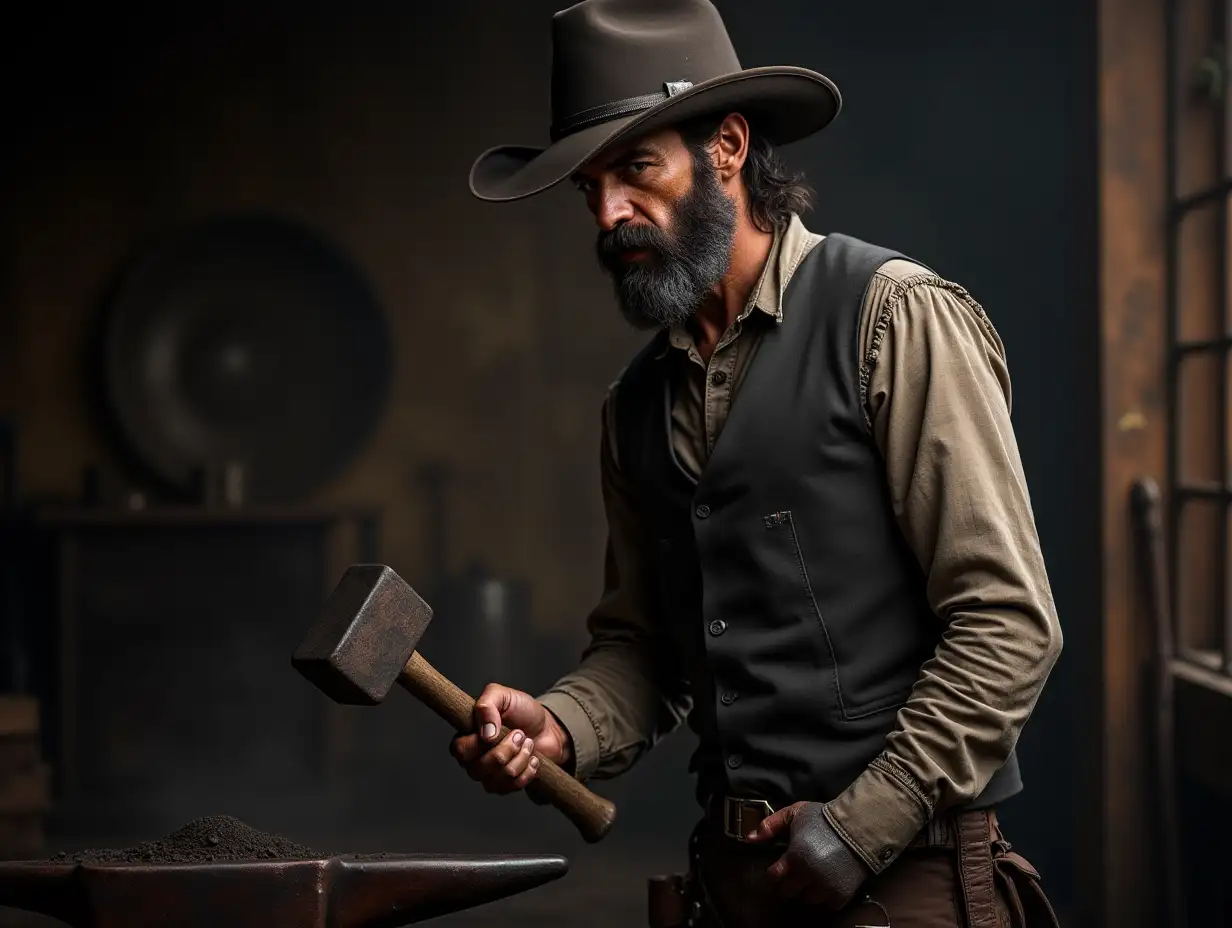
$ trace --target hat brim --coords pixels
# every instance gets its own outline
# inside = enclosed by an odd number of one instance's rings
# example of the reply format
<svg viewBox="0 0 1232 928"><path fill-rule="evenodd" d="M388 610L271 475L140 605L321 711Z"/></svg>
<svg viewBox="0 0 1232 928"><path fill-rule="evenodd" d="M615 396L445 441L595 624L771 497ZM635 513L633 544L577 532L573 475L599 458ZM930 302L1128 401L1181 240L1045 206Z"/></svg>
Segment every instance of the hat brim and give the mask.
<svg viewBox="0 0 1232 928"><path fill-rule="evenodd" d="M546 148L507 145L493 148L480 155L470 170L470 191L479 199L492 202L506 202L528 197L553 187L609 147L620 141L696 117L717 112L741 112L775 145L784 145L820 131L838 115L842 99L835 84L819 73L798 67L780 66L747 69L703 82L639 114L606 122L577 131Z"/></svg>

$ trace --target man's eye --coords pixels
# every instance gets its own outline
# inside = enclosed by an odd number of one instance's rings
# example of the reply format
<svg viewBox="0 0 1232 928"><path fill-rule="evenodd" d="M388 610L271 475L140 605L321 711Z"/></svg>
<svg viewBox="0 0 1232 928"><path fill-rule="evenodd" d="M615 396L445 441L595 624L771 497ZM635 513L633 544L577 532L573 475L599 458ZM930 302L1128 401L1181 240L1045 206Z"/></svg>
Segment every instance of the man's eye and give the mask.
<svg viewBox="0 0 1232 928"><path fill-rule="evenodd" d="M643 172L646 168L650 166L648 162L634 162L629 165L629 169L632 173L639 174Z"/></svg>

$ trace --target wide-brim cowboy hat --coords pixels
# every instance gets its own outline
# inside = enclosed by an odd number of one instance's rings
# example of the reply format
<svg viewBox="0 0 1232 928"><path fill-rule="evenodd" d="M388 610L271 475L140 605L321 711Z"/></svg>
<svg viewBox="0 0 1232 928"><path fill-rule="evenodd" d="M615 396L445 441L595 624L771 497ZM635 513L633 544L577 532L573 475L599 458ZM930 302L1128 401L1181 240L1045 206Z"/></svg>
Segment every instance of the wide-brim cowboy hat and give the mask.
<svg viewBox="0 0 1232 928"><path fill-rule="evenodd" d="M791 65L742 69L721 17L709 0L585 0L555 15L553 22L552 109L551 144L545 147L506 145L487 150L475 162L470 173L470 189L477 198L490 201L513 201L550 189L616 143L697 117L728 112L741 112L773 145L787 144L817 132L833 120L842 105L835 83L817 72Z"/></svg>

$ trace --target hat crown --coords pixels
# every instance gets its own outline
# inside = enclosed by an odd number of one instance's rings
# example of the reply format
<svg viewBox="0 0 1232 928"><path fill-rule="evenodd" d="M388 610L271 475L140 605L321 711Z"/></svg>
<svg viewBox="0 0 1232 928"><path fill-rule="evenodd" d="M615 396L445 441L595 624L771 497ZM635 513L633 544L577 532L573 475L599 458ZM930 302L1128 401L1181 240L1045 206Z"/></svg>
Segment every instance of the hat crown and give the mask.
<svg viewBox="0 0 1232 928"><path fill-rule="evenodd" d="M552 123L559 124L580 113L621 100L663 92L665 83L687 81L695 84L742 69L718 10L707 0L586 0L556 14L553 21Z"/></svg>

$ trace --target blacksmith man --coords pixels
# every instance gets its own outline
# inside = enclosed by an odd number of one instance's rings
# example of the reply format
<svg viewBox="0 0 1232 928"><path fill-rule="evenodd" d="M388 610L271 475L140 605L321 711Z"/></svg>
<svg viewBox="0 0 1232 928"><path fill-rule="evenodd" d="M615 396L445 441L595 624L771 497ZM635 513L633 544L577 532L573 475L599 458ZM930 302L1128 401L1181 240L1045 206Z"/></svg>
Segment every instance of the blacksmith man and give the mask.
<svg viewBox="0 0 1232 928"><path fill-rule="evenodd" d="M460 763L492 793L520 790L535 776L531 745L585 779L620 775L686 719L701 740L692 766L704 815L691 844L705 924L727 926L863 926L995 928L1056 923L1032 867L1005 844L994 809L1022 789L1014 747L1058 655L1062 640L1010 418L1010 384L1002 343L983 309L964 289L904 256L842 235L817 236L800 222L810 194L777 160L774 148L822 130L840 111L839 92L827 77L795 66L742 69L718 13L707 0L585 0L554 17L551 146L490 149L473 166L470 189L481 200L512 202L571 179L599 226L598 255L630 324L656 333L612 386L604 404L601 475L609 529L605 595L588 620L591 642L579 666L540 698L492 684L478 701L477 731L451 745ZM497 743L501 721L514 731Z"/></svg>

